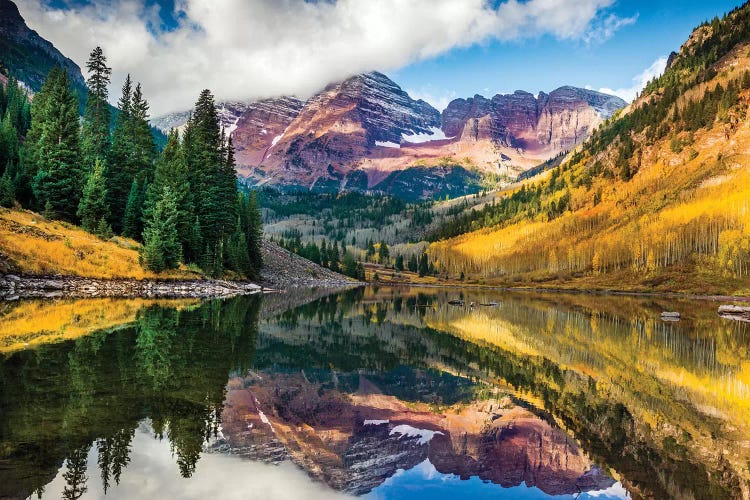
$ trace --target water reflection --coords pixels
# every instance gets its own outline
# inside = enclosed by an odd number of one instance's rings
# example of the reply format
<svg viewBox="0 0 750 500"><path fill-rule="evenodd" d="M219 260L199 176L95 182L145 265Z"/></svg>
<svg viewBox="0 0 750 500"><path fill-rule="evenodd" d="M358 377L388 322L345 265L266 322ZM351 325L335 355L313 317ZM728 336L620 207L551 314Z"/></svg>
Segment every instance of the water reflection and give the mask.
<svg viewBox="0 0 750 500"><path fill-rule="evenodd" d="M210 491L229 497L227 483L243 489L246 497L275 498L282 494L270 484L300 484L299 496L332 494L367 495L372 498L403 498L419 490L439 499L458 496L524 498L555 496L613 498L740 498L748 496L750 437L750 326L718 318L713 303L624 297L513 294L370 288L329 295L283 312L283 296L235 299L180 306L142 305L128 326L113 332L111 327L70 341L10 353L0 366L0 498L21 498L46 491L51 497L149 496L148 491L163 491L165 496ZM148 472L149 455L169 456L174 475ZM663 309L683 312L680 322L661 322ZM448 301L461 298L465 304L498 304L484 307L453 306ZM256 489L244 483L247 475L255 475ZM148 490L143 476L150 485L163 483L162 490Z"/></svg>

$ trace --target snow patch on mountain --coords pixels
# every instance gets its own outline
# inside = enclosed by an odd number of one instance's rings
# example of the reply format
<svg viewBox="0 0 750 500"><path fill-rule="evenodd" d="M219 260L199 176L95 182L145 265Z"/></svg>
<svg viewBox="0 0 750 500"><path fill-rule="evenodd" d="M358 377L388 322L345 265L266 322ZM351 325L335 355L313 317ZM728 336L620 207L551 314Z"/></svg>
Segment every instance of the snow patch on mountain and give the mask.
<svg viewBox="0 0 750 500"><path fill-rule="evenodd" d="M433 439L435 435L443 435L442 431L434 431L426 429L420 429L406 424L402 424L395 427L391 430L389 435L400 434L402 438L405 437L419 437L418 445L423 445L428 443Z"/></svg>
<svg viewBox="0 0 750 500"><path fill-rule="evenodd" d="M272 141L271 146L272 147L273 147L283 138L284 134L282 132L282 134L275 136Z"/></svg>
<svg viewBox="0 0 750 500"><path fill-rule="evenodd" d="M417 144L431 141L440 140L452 139L452 137L447 137L443 131L443 130L437 127L430 127L430 133L422 133L402 134L402 140L413 144Z"/></svg>
<svg viewBox="0 0 750 500"><path fill-rule="evenodd" d="M371 420L365 420L363 425L367 426L368 425L380 425L387 424L391 421L389 420L378 420L375 419Z"/></svg>
<svg viewBox="0 0 750 500"><path fill-rule="evenodd" d="M400 144L394 143L396 142L386 141L375 141L375 145L381 147L394 148L398 149L400 148Z"/></svg>

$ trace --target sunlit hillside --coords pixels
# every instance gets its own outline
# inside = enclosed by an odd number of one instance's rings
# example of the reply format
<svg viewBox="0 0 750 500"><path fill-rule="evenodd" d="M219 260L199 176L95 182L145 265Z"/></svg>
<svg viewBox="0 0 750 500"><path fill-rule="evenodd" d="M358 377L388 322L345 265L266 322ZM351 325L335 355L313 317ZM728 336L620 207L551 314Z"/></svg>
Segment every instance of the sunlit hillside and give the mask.
<svg viewBox="0 0 750 500"><path fill-rule="evenodd" d="M433 243L427 252L440 272L453 276L463 272L488 283L565 285L719 293L747 293L750 289L750 125L747 112L750 104L750 6L742 7L721 20L699 26L663 76L649 84L642 95L624 112L600 128L585 145L545 179L525 184L510 202L510 195L482 212L468 217L461 228L478 230Z"/></svg>
<svg viewBox="0 0 750 500"><path fill-rule="evenodd" d="M40 215L29 211L0 209L0 261L7 259L10 268L18 272L40 275L56 274L103 278L134 278L138 279L158 277L165 278L194 278L199 276L183 268L165 273L157 274L145 271L139 262L138 242L119 237L106 241L75 226L64 222L47 220Z"/></svg>

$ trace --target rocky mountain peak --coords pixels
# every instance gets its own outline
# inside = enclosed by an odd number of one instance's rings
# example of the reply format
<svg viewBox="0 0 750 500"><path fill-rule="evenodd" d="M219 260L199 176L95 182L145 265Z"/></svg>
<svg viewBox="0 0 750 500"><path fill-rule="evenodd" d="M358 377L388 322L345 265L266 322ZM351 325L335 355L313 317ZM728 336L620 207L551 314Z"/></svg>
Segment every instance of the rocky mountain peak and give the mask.
<svg viewBox="0 0 750 500"><path fill-rule="evenodd" d="M0 60L13 76L30 87L34 91L39 91L46 76L55 65L59 65L66 70L79 94L85 96L85 81L82 75L80 67L64 55L48 41L27 26L14 2L7 0L0 0Z"/></svg>

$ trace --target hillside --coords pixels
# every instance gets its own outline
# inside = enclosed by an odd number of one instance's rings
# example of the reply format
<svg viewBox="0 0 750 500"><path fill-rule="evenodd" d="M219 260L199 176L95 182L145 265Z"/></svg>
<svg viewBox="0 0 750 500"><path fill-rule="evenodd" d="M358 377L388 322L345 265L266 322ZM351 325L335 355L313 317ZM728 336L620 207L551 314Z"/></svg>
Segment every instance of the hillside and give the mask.
<svg viewBox="0 0 750 500"><path fill-rule="evenodd" d="M721 293L750 293L750 124L747 113L750 100L750 5L746 4L724 17L698 27L662 76L650 84L632 105L599 128L583 146L550 173L526 182L478 211L467 214L435 235L444 239L431 245L428 252L439 272L453 277L461 272L486 284L558 286Z"/></svg>
<svg viewBox="0 0 750 500"><path fill-rule="evenodd" d="M7 273L15 273L27 275L55 275L118 279L123 278L148 279L204 279L204 275L182 265L179 269L158 273L144 270L139 261L139 243L122 237L115 237L105 241L68 223L48 220L33 212L0 208L0 276ZM264 267L262 271L262 279L265 284L281 289L294 285L340 285L349 282L347 278L290 253L269 242L263 242Z"/></svg>

